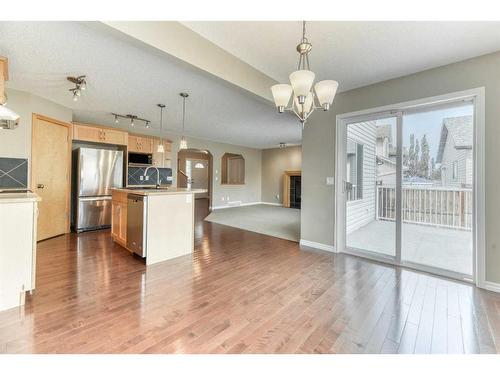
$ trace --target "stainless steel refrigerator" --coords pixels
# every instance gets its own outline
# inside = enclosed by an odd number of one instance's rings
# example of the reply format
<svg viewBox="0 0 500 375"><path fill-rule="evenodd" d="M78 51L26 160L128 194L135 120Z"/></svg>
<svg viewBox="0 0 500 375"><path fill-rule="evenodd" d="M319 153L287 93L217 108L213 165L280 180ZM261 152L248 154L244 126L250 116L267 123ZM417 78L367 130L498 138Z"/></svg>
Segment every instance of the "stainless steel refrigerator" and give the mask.
<svg viewBox="0 0 500 375"><path fill-rule="evenodd" d="M73 150L73 194L72 207L73 227L75 231L79 232L96 229L110 227L111 223L111 188L118 188L123 186L123 151L81 147Z"/></svg>

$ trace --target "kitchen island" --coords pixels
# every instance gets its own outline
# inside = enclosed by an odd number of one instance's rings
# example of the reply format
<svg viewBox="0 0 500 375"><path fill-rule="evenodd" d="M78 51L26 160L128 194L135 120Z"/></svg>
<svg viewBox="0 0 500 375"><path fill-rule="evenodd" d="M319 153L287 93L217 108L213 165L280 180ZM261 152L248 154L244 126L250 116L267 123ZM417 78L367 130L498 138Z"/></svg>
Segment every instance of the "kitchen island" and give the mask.
<svg viewBox="0 0 500 375"><path fill-rule="evenodd" d="M114 241L146 260L146 264L149 265L192 253L194 248L194 194L206 192L202 189L170 188L135 188L112 188L112 226L111 233Z"/></svg>
<svg viewBox="0 0 500 375"><path fill-rule="evenodd" d="M35 286L36 256L36 237L38 208L37 204L41 200L39 196L30 192L6 192L0 194L0 311L19 306L25 304L25 292L34 290Z"/></svg>

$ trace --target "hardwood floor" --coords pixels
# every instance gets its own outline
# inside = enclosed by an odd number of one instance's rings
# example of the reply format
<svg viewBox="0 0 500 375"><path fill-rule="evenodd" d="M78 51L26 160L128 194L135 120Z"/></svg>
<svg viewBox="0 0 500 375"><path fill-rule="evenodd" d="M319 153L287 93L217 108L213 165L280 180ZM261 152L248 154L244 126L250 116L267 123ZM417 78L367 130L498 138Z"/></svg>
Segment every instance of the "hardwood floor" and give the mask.
<svg viewBox="0 0 500 375"><path fill-rule="evenodd" d="M500 351L500 296L469 285L367 261L354 257L300 249L296 243L221 225L197 221L195 253L146 268L143 262L112 242L108 231L66 235L39 243L37 271L37 288L24 307L0 312L0 352L9 353L496 353Z"/></svg>

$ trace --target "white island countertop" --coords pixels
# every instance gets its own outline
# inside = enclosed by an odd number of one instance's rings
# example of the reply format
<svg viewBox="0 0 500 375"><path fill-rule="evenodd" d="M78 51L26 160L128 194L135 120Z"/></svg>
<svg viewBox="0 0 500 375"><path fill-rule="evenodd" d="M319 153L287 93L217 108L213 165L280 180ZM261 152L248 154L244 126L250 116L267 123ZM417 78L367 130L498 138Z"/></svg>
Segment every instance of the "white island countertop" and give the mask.
<svg viewBox="0 0 500 375"><path fill-rule="evenodd" d="M41 200L41 199L37 194L30 192L3 192L1 193L0 194L0 204L5 203L9 203L30 202L37 202Z"/></svg>
<svg viewBox="0 0 500 375"><path fill-rule="evenodd" d="M205 189L194 189L171 187L167 187L169 188L162 187L158 189L152 188L147 188L143 189L135 187L134 188L126 187L124 188L115 188L111 190L113 190L125 192L133 194L148 196L157 195L165 195L186 194L190 194L205 193L208 191Z"/></svg>

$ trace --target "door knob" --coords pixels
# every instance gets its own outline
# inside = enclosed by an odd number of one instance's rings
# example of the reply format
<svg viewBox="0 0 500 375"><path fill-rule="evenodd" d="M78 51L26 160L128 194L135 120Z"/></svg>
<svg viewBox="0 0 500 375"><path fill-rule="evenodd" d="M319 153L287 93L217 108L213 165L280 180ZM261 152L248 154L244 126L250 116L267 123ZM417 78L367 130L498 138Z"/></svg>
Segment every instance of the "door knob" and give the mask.
<svg viewBox="0 0 500 375"><path fill-rule="evenodd" d="M38 184L37 187L39 189L43 189L44 188L44 184Z"/></svg>

